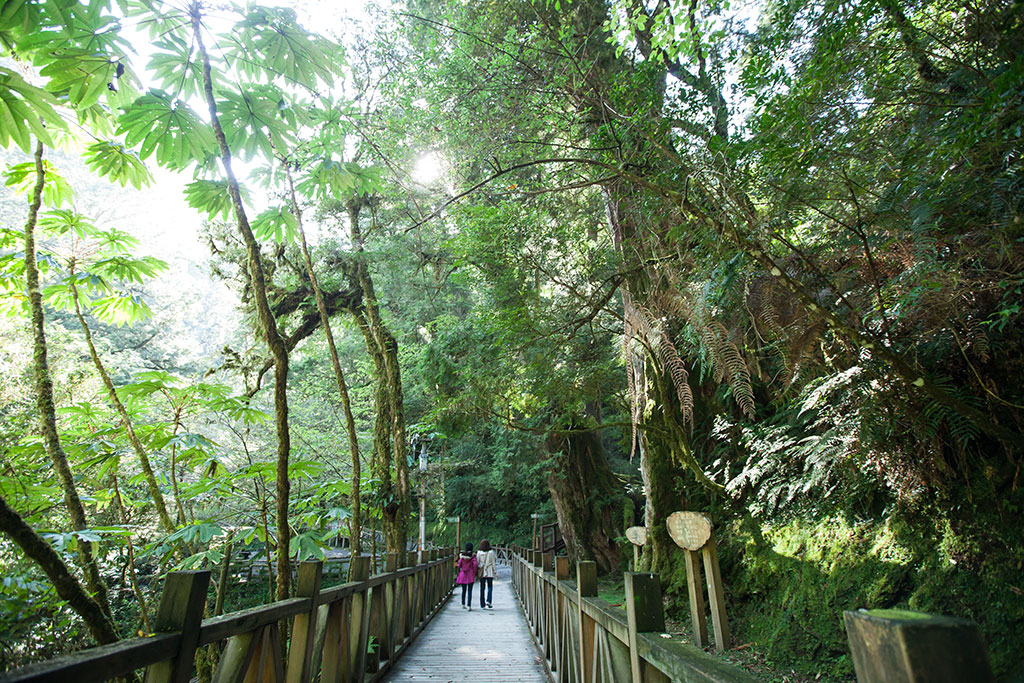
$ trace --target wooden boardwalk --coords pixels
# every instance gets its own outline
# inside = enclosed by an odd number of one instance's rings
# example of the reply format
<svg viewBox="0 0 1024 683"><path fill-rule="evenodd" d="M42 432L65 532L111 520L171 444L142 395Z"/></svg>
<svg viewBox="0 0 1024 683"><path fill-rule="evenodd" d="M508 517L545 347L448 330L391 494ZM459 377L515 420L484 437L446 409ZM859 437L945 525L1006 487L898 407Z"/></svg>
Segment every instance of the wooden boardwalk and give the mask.
<svg viewBox="0 0 1024 683"><path fill-rule="evenodd" d="M395 683L457 683L461 682L508 683L519 682L546 683L548 679L543 661L531 637L528 626L510 586L510 580L504 577L495 580L493 598L494 610L479 609L479 585L474 586L474 604L472 612L464 610L460 605L461 588L457 587L447 603L397 661L395 666L382 680Z"/></svg>

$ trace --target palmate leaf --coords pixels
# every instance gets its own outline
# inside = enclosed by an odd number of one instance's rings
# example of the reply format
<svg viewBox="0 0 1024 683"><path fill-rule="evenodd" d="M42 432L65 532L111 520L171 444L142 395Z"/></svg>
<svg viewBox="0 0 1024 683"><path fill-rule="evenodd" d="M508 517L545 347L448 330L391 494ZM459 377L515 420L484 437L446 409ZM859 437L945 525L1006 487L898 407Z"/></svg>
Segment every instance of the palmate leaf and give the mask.
<svg viewBox="0 0 1024 683"><path fill-rule="evenodd" d="M123 255L118 255L97 261L89 266L89 272L96 275L125 283L143 283L145 278L151 278L166 270L169 264L152 256L134 257Z"/></svg>
<svg viewBox="0 0 1024 683"><path fill-rule="evenodd" d="M129 184L138 189L151 184L152 176L144 164L135 153L129 150L123 145L115 141L102 141L88 145L83 155L86 165L99 175L119 184L122 188Z"/></svg>
<svg viewBox="0 0 1024 683"><path fill-rule="evenodd" d="M307 171L297 184L297 189L307 198L319 201L337 200L354 193L360 195L371 194L379 190L383 184L384 170L376 166L363 166L354 162L341 162L328 158L322 158Z"/></svg>
<svg viewBox="0 0 1024 683"><path fill-rule="evenodd" d="M228 219L232 212L233 206L228 189L227 181L213 180L196 180L186 186L185 191L187 202L190 206L206 214L211 218ZM248 194L243 187L239 187L243 202L249 202Z"/></svg>
<svg viewBox="0 0 1024 683"><path fill-rule="evenodd" d="M57 310L75 311L75 295L74 291L78 291L78 300L85 305L91 305L91 301L87 294L109 294L112 290L109 284L101 277L86 273L76 273L66 276L56 283L45 287L42 291L43 298L47 305ZM75 290L71 289L73 284Z"/></svg>
<svg viewBox="0 0 1024 683"><path fill-rule="evenodd" d="M201 162L216 151L216 142L210 127L196 116L194 111L182 100L176 100L163 91L151 90L147 94L139 98L126 109L119 119L118 133L125 135L126 144L132 147L139 145L139 157L144 160L155 153L158 164L174 170L183 169L193 162Z"/></svg>
<svg viewBox="0 0 1024 683"><path fill-rule="evenodd" d="M46 65L41 69L40 74L49 79L45 88L56 95L67 98L68 103L75 108L88 108L98 103L101 96L116 91L116 84L119 78L124 72L124 67L119 61L101 53L90 52L84 49L71 47L49 54Z"/></svg>
<svg viewBox="0 0 1024 683"><path fill-rule="evenodd" d="M280 150L288 149L295 143L296 116L279 89L272 86L249 85L242 87L242 92L222 93L223 98L217 105L228 144L232 152L250 160L258 154L271 158L275 149Z"/></svg>
<svg viewBox="0 0 1024 683"><path fill-rule="evenodd" d="M268 75L272 78L278 76L310 88L315 88L319 80L327 84L332 83L335 69L339 66L330 58L331 54L341 54L336 45L327 50L323 46L323 41L307 32L298 25L294 10L283 8L270 8L257 6L240 22L230 34L222 37L222 42L235 45L228 56L234 67L243 75L255 81L266 81Z"/></svg>
<svg viewBox="0 0 1024 683"><path fill-rule="evenodd" d="M147 71L160 87L179 96L188 98L199 96L202 92L202 71L199 61L195 57L191 44L182 36L172 33L166 33L152 44L156 51L151 58L147 66Z"/></svg>
<svg viewBox="0 0 1024 683"><path fill-rule="evenodd" d="M298 560L302 561L310 559L322 559L325 557L322 547L325 545L320 537L320 533L316 531L311 531L298 534L292 536L289 542L289 553L294 556L297 555Z"/></svg>
<svg viewBox="0 0 1024 683"><path fill-rule="evenodd" d="M0 33L11 33L22 35L31 33L39 24L41 13L39 3L28 0L0 0Z"/></svg>
<svg viewBox="0 0 1024 683"><path fill-rule="evenodd" d="M321 201L340 198L352 192L356 187L356 180L348 169L346 164L328 158L324 158L314 165L297 184L297 189L306 197Z"/></svg>
<svg viewBox="0 0 1024 683"><path fill-rule="evenodd" d="M37 223L41 229L52 235L59 236L72 232L77 237L83 239L90 239L96 236L100 231L87 217L73 210L65 209L56 209L43 214Z"/></svg>
<svg viewBox="0 0 1024 683"><path fill-rule="evenodd" d="M140 294L135 292L121 291L102 298L95 299L89 302L89 306L93 314L103 322L119 327L123 325L133 323L151 316L151 310Z"/></svg>
<svg viewBox="0 0 1024 683"><path fill-rule="evenodd" d="M43 160L43 167L46 180L43 190L43 204L52 207L59 207L65 204L72 204L74 194L72 188L49 161ZM26 196L30 195L36 182L36 170L33 162L26 162L9 167L4 175L5 185Z"/></svg>
<svg viewBox="0 0 1024 683"><path fill-rule="evenodd" d="M267 209L256 217L252 224L252 228L256 236L262 240L272 240L279 243L289 243L295 240L298 234L298 222L295 216L288 209L279 206Z"/></svg>
<svg viewBox="0 0 1024 683"><path fill-rule="evenodd" d="M58 104L57 100L52 94L25 81L19 74L5 67L0 67L0 146L6 148L12 142L27 153L32 153L32 135L49 145L53 144L52 138L47 130L47 126L57 129L66 129L66 124L55 109Z"/></svg>

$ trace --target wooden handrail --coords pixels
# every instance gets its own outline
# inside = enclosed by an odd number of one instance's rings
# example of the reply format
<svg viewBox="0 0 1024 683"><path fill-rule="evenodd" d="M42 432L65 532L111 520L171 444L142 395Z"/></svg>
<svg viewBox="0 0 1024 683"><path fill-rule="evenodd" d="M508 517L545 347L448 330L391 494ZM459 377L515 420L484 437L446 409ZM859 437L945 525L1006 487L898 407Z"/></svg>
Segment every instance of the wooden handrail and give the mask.
<svg viewBox="0 0 1024 683"><path fill-rule="evenodd" d="M401 567L397 555L388 554L385 572L369 577L369 556L353 559L356 580L320 591L323 562L304 563L299 567L298 597L200 621L210 572L171 572L168 576L156 620L157 628L168 632L127 640L66 655L0 674L0 683L38 683L69 680L85 683L127 676L143 668L147 683L191 680L196 648L224 643L213 681L240 681L263 671L262 680L292 683L346 680L354 683L379 681L450 595L455 579L454 548L411 554L404 561L420 561L413 566ZM280 623L290 619L292 641L282 648Z"/></svg>
<svg viewBox="0 0 1024 683"><path fill-rule="evenodd" d="M728 683L754 683L760 679L691 645L661 636L664 626L660 589L654 574L625 573L628 599L626 612L612 607L597 597L596 564L582 561L577 567L575 588L570 582L568 558L515 547L512 554L512 583L539 649L544 656L553 681L559 683L665 683L669 681L700 681Z"/></svg>

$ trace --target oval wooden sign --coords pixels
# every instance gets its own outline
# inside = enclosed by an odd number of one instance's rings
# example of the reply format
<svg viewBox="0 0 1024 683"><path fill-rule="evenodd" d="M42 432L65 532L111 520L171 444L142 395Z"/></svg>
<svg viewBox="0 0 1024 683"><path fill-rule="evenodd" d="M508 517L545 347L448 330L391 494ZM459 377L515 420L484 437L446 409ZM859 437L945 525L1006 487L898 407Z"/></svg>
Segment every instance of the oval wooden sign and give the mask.
<svg viewBox="0 0 1024 683"><path fill-rule="evenodd" d="M680 511L672 514L665 520L670 535L678 546L695 551L701 549L710 538L712 527L710 519L702 513L685 511Z"/></svg>
<svg viewBox="0 0 1024 683"><path fill-rule="evenodd" d="M641 546L645 544L647 539L647 533L645 527L639 526L635 526L628 528L625 532L626 537L633 545Z"/></svg>

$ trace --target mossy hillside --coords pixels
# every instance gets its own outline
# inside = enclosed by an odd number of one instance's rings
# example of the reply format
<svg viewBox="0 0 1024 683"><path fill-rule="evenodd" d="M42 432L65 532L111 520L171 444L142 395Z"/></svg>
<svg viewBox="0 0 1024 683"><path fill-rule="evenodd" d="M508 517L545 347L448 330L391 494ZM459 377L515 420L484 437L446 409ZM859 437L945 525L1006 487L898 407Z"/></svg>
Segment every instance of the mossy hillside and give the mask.
<svg viewBox="0 0 1024 683"><path fill-rule="evenodd" d="M922 532L921 521L894 517L885 522L853 522L839 515L818 520L794 519L786 523L759 527L740 522L721 528L718 539L730 621L736 643L754 643L772 662L833 680L849 680L853 674L841 612L861 608L905 608L972 619L978 623L989 646L994 669L1001 676L1017 668L1024 645L1024 596L1011 589L1020 583L1020 574L1008 576L1006 558L995 558L990 562L965 561L965 541L946 524L933 525L934 535ZM677 619L689 621L685 568L680 558L663 578L670 614Z"/></svg>

